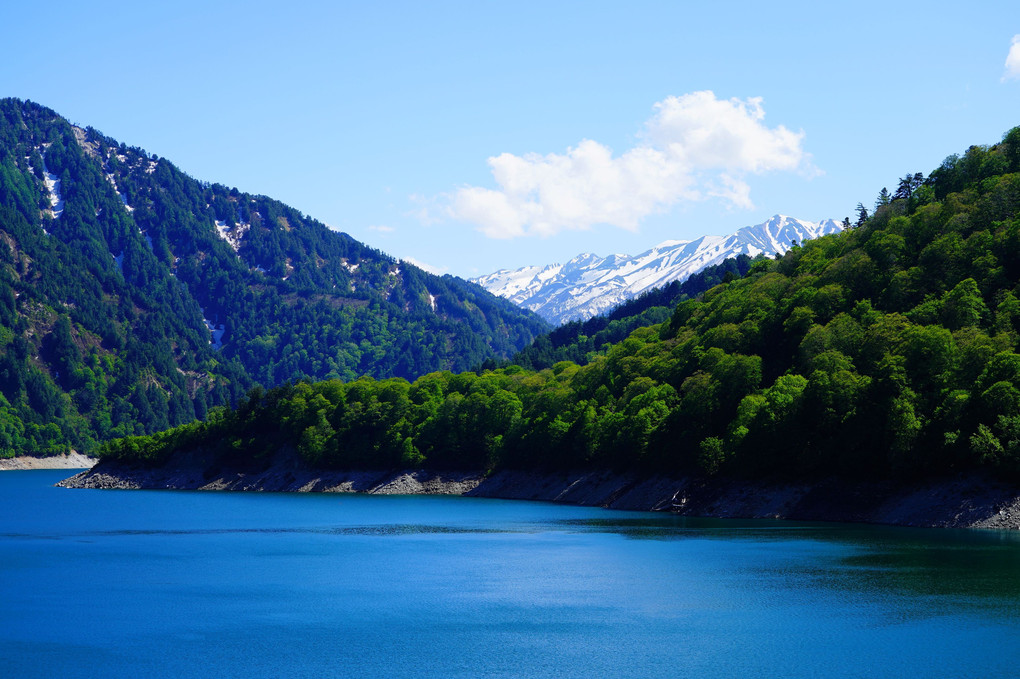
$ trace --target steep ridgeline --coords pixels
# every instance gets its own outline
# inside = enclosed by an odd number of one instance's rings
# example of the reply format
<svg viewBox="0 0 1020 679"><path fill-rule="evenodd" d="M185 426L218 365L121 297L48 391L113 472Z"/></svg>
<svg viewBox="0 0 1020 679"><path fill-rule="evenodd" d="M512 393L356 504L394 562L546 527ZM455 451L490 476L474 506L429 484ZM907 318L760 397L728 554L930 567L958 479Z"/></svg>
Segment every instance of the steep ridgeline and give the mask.
<svg viewBox="0 0 1020 679"><path fill-rule="evenodd" d="M764 223L746 227L728 236L704 236L691 241L667 241L636 256L615 254L604 258L593 254L582 254L566 263L498 271L472 280L490 291L540 315L554 325L576 320L584 320L607 312L622 302L675 281L682 281L697 271L741 254L753 257L760 254L772 255L785 253L794 242L802 242L841 230L843 225L831 219L817 223L776 215Z"/></svg>
<svg viewBox="0 0 1020 679"><path fill-rule="evenodd" d="M83 451L112 436L150 432L204 417L208 406L231 404L256 383L269 387L297 379L416 376L439 369L462 370L490 358L507 358L549 327L540 319L468 282L448 276L438 277L393 259L274 200L195 180L167 161L88 129L76 128L50 110L30 102L0 99L0 455L57 453L72 447Z"/></svg>
<svg viewBox="0 0 1020 679"><path fill-rule="evenodd" d="M854 228L808 241L777 258L757 257L747 272L678 305L667 322L638 329L582 366L567 360L537 372L514 366L475 373L432 373L409 383L400 379L291 385L250 397L239 409L164 433L109 442L99 466L116 475L119 461L183 464L193 452L211 472L230 464L243 471L271 467L275 458L297 453L308 467L346 469L608 469L663 474L729 474L746 478L885 478L894 486L915 477L982 471L991 477L1020 479L1020 126L994 146L972 146L961 156L951 156L923 182L910 173L892 197L882 191L874 214Z"/></svg>

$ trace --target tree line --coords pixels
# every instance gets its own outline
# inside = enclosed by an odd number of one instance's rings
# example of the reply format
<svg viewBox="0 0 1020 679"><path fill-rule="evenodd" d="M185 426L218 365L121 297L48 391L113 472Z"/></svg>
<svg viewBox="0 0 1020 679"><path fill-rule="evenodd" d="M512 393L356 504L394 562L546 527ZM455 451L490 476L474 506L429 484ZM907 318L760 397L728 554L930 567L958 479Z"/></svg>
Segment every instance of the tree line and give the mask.
<svg viewBox="0 0 1020 679"><path fill-rule="evenodd" d="M216 410L208 420L148 437L113 441L102 448L103 455L159 463L178 451L202 449L237 463L260 465L281 449L293 449L312 465L348 467L426 466L482 469L576 467L757 476L830 474L899 478L981 468L1003 475L1020 473L1020 128L1014 127L996 146L971 146L964 154L950 156L924 180L911 175L904 191L887 197L857 227L796 246L780 257L754 260L746 272L676 306L668 320L635 330L582 365L568 359L535 371L512 365L474 373L437 372L417 378L299 383L251 393L238 410Z"/></svg>

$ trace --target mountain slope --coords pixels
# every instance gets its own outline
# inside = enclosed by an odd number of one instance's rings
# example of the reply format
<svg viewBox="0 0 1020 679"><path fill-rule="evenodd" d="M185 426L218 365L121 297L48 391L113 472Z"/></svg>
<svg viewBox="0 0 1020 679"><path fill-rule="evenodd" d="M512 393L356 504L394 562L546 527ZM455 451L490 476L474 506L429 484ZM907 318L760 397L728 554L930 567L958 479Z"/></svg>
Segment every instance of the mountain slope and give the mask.
<svg viewBox="0 0 1020 679"><path fill-rule="evenodd" d="M533 370L551 368L555 363L566 360L583 366L609 350L612 344L622 341L636 329L653 325L669 320L677 304L682 301L696 297L722 282L745 276L755 261L743 254L706 267L682 281L674 281L664 286L646 291L637 297L624 301L607 313L581 321L570 321L537 338L508 362Z"/></svg>
<svg viewBox="0 0 1020 679"><path fill-rule="evenodd" d="M678 305L668 322L638 329L583 367L564 360L537 372L514 366L478 373L435 373L417 379L292 385L252 399L222 418L149 437L112 441L103 451L111 460L160 462L199 450L216 469L228 464L243 472L267 468L278 451L296 452L313 467L393 469L423 466L438 469L605 469L674 474L730 474L747 478L864 478L901 486L911 479L984 471L989 478L1020 479L1020 126L993 147L972 146L961 156L951 156L922 183L911 174L891 199L884 190L874 215L854 228L812 240L776 258L757 258L743 278L734 278Z"/></svg>
<svg viewBox="0 0 1020 679"><path fill-rule="evenodd" d="M781 215L776 215L764 223L743 228L728 236L704 236L691 241L667 241L636 256L615 254L604 258L591 254L582 254L564 264L525 267L517 270L501 270L472 280L492 292L538 314L555 325L574 320L584 320L608 311L623 301L678 280L682 281L697 271L741 254L753 257L760 254L772 255L786 252L793 242L801 242L841 230L842 226L837 221L808 222Z"/></svg>
<svg viewBox="0 0 1020 679"><path fill-rule="evenodd" d="M0 106L0 454L61 452L70 446L85 450L110 436L154 431L205 416L207 406L231 404L255 383L268 387L297 379L414 376L437 370L464 370L487 359L509 357L548 327L542 320L468 282L449 276L437 277L366 246L273 199L195 180L167 161L88 129L76 128L48 108L6 98Z"/></svg>

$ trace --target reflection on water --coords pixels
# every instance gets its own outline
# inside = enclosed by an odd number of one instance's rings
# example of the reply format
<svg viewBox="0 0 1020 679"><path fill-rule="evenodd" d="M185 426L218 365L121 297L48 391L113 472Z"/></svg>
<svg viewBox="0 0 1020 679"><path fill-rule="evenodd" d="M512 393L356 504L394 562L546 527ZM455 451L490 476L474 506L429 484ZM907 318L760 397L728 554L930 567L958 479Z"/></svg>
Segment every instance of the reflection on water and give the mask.
<svg viewBox="0 0 1020 679"><path fill-rule="evenodd" d="M438 534L476 534L509 532L504 529L490 528L478 528L436 525L401 524L395 525L342 526L336 527L249 528L203 529L132 529L93 531L62 535L37 535L12 533L0 534L0 538L44 539L51 540L97 537L138 536L200 536L260 534L266 536L291 534L324 535L336 535L340 536L353 535L381 537Z"/></svg>
<svg viewBox="0 0 1020 679"><path fill-rule="evenodd" d="M801 534L821 530L822 523L815 525L773 520L713 519L694 518L667 514L652 514L637 513L639 517L627 517L567 519L556 522L565 527L593 532L612 533L639 539L680 539L692 537L730 539L745 537L753 539L789 539L791 533Z"/></svg>
<svg viewBox="0 0 1020 679"><path fill-rule="evenodd" d="M826 559L819 555L810 561L777 567L784 575L810 579L818 586L860 590L914 593L936 596L965 595L1020 601L1020 534L1016 531L950 530L758 520L726 520L668 516L564 519L559 524L572 529L615 534L638 540L745 540L757 543L768 542L815 541L839 546L842 550ZM1007 611L1020 616L1020 607Z"/></svg>

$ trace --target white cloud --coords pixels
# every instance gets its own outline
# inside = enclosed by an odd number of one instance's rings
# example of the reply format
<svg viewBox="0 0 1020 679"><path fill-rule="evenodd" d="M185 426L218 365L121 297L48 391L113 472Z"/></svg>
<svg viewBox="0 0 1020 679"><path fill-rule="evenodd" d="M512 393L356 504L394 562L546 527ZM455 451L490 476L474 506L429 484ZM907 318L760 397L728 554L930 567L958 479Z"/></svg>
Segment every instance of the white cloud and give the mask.
<svg viewBox="0 0 1020 679"><path fill-rule="evenodd" d="M409 263L429 273L436 275L441 275L448 272L449 268L445 266L439 267L428 264L411 257L403 257L402 261Z"/></svg>
<svg viewBox="0 0 1020 679"><path fill-rule="evenodd" d="M753 207L745 175L776 171L811 170L810 157L802 150L803 132L793 132L782 126L770 128L765 125L761 98L719 100L710 90L665 99L655 105L653 117L645 123L638 145L615 157L609 147L588 139L562 153L515 155L506 153L487 159L498 189L464 186L449 196L446 213L456 219L474 224L486 235L495 239L532 235L548 236L563 230L585 230L596 224L608 224L635 231L643 217L664 211L677 202L717 198L742 209Z"/></svg>
<svg viewBox="0 0 1020 679"><path fill-rule="evenodd" d="M762 107L762 98L719 100L709 90L676 97L670 97L654 105L655 115L646 124L645 136L654 146L667 149L672 157L699 169L717 169L758 173L776 170L794 170L806 159L801 145L805 133L794 133L782 126L770 130L763 123L765 113Z"/></svg>
<svg viewBox="0 0 1020 679"><path fill-rule="evenodd" d="M1002 77L1002 81L1014 79L1020 80L1020 34L1013 37L1011 46L1006 59L1005 66L1005 71Z"/></svg>
<svg viewBox="0 0 1020 679"><path fill-rule="evenodd" d="M733 206L744 209L753 209L754 205L750 198L750 186L743 180L734 178L724 172L718 176L718 183L713 182L707 186L705 194L710 197L716 197L728 202Z"/></svg>
<svg viewBox="0 0 1020 679"><path fill-rule="evenodd" d="M395 228L390 226L384 225L370 225L366 228L369 230L381 233L391 233L395 231Z"/></svg>

